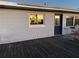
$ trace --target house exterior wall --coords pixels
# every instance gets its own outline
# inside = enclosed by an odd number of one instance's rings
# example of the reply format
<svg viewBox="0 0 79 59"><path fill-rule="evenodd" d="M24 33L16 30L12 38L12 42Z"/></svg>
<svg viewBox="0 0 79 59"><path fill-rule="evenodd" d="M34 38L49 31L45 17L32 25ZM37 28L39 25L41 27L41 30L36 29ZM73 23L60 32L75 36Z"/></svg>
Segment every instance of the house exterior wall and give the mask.
<svg viewBox="0 0 79 59"><path fill-rule="evenodd" d="M69 27L71 26L66 26L66 16L73 16L74 17L73 24L75 24L75 16L79 16L79 14L74 14L68 13L64 13L63 16L62 29L62 33L63 35L73 33L71 28Z"/></svg>
<svg viewBox="0 0 79 59"><path fill-rule="evenodd" d="M7 43L16 42L21 41L34 39L38 38L49 37L54 36L54 14L49 12L36 12L32 11L20 10L4 9L0 9L0 44ZM32 27L29 26L29 18L30 14L34 14L32 13L43 14L45 15L44 23L45 21L44 25L40 26L36 26Z"/></svg>

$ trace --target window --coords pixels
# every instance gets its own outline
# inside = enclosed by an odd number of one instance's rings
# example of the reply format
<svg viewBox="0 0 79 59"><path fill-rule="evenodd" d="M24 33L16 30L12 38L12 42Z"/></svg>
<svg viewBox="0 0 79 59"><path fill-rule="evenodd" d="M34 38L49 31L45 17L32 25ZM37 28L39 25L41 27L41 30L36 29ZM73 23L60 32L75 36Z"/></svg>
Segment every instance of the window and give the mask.
<svg viewBox="0 0 79 59"><path fill-rule="evenodd" d="M30 25L37 25L44 24L44 16L39 14L33 14L35 15L30 15Z"/></svg>
<svg viewBox="0 0 79 59"><path fill-rule="evenodd" d="M79 26L79 16L76 16L75 19L75 25L78 24Z"/></svg>
<svg viewBox="0 0 79 59"><path fill-rule="evenodd" d="M73 16L67 16L66 19L66 26L73 26L73 22L74 18Z"/></svg>
<svg viewBox="0 0 79 59"><path fill-rule="evenodd" d="M60 26L60 17L61 16L57 15L55 17L55 26Z"/></svg>

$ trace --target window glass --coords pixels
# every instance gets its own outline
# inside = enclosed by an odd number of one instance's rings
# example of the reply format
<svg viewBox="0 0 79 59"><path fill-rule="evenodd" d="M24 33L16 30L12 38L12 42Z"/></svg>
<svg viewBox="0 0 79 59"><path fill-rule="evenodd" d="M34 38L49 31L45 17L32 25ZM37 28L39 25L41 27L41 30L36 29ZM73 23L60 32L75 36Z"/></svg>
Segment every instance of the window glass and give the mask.
<svg viewBox="0 0 79 59"><path fill-rule="evenodd" d="M30 15L30 25L36 25L43 24L44 18L44 16L42 15L35 14L37 15Z"/></svg>
<svg viewBox="0 0 79 59"><path fill-rule="evenodd" d="M57 15L55 17L55 26L60 26L60 17L61 16Z"/></svg>
<svg viewBox="0 0 79 59"><path fill-rule="evenodd" d="M66 26L73 26L73 22L74 18L73 16L67 16L66 19Z"/></svg>
<svg viewBox="0 0 79 59"><path fill-rule="evenodd" d="M78 24L79 26L79 16L76 16L75 19L75 25Z"/></svg>
<svg viewBox="0 0 79 59"><path fill-rule="evenodd" d="M44 17L42 16L44 15L37 15L37 18L38 22L37 20L38 24L43 24Z"/></svg>
<svg viewBox="0 0 79 59"><path fill-rule="evenodd" d="M30 15L30 24L36 24L36 15Z"/></svg>

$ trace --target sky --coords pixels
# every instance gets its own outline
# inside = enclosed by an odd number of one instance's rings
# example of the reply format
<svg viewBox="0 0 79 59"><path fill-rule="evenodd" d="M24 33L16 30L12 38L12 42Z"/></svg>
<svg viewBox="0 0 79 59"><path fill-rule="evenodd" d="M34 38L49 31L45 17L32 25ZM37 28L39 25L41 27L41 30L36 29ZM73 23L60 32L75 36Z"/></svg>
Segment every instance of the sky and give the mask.
<svg viewBox="0 0 79 59"><path fill-rule="evenodd" d="M48 6L54 7L58 7L71 8L79 8L79 0L15 0L18 2L30 3L38 5L44 5L44 3L47 3Z"/></svg>

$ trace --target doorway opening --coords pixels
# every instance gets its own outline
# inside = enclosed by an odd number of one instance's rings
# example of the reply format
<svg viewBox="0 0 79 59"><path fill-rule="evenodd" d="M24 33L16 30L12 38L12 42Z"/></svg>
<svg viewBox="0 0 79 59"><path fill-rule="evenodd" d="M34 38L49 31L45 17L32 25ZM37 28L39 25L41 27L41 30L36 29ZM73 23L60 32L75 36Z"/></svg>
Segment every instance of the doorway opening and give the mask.
<svg viewBox="0 0 79 59"><path fill-rule="evenodd" d="M62 23L63 15L61 14L55 14L55 25L54 34L57 35L61 35L62 33Z"/></svg>

